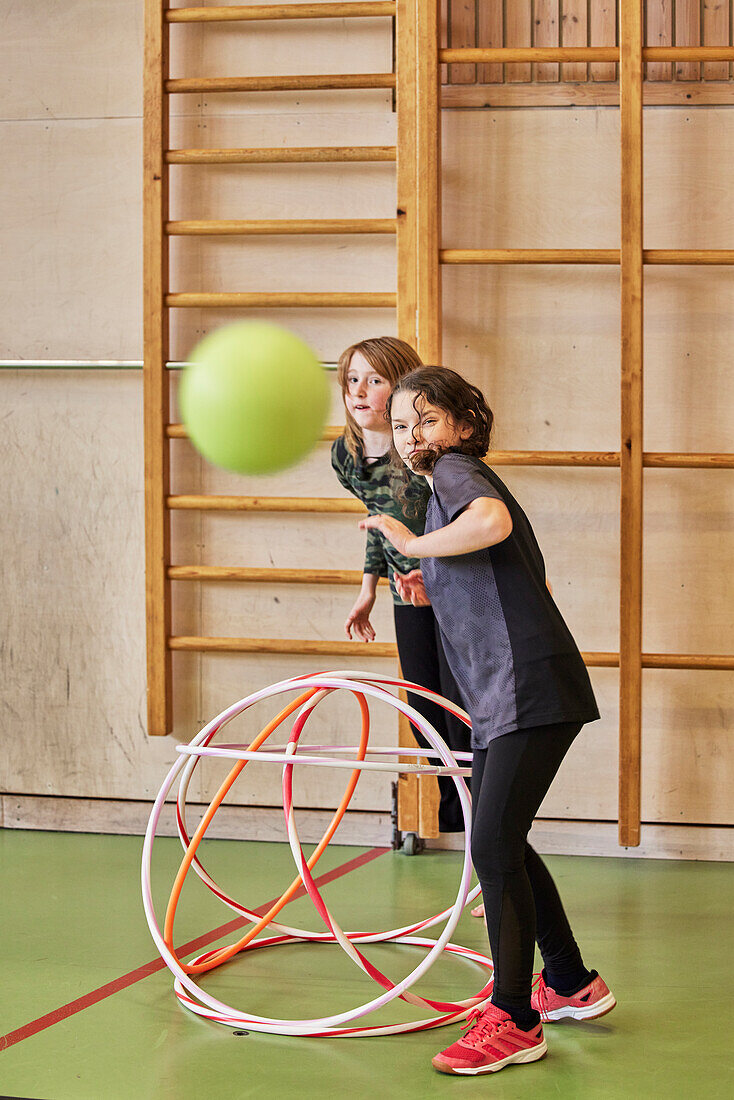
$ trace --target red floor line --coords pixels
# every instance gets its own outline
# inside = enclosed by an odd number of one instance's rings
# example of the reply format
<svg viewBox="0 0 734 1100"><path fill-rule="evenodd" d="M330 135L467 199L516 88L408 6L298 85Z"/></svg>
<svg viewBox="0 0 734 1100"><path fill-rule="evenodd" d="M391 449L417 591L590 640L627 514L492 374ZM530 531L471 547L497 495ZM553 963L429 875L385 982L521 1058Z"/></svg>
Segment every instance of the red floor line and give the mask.
<svg viewBox="0 0 734 1100"><path fill-rule="evenodd" d="M165 964L162 958L157 958L19 1028L0 1037L0 1052L72 1016L164 968ZM245 918L236 918L175 949L178 955L183 957L201 949L212 942L249 923ZM315 880L319 887L355 870L390 850L386 848L373 848L325 873ZM262 917L278 898L274 898L253 911ZM301 886L292 900L305 894L305 888Z"/></svg>

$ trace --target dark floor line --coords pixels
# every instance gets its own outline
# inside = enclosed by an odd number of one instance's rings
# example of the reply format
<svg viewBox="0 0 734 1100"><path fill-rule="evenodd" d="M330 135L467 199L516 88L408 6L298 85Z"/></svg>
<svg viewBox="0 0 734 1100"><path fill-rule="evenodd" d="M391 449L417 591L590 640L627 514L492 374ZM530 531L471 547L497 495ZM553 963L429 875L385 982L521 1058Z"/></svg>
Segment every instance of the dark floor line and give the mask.
<svg viewBox="0 0 734 1100"><path fill-rule="evenodd" d="M165 964L161 956L19 1028L0 1037L0 1052L72 1016L122 990L165 968ZM175 949L177 954L183 957L250 923L246 918L236 918ZM315 879L316 884L320 887L355 870L390 850L386 848L373 848L327 872ZM263 916L278 898L273 898L254 911L257 916ZM306 894L302 885L294 896L293 900Z"/></svg>

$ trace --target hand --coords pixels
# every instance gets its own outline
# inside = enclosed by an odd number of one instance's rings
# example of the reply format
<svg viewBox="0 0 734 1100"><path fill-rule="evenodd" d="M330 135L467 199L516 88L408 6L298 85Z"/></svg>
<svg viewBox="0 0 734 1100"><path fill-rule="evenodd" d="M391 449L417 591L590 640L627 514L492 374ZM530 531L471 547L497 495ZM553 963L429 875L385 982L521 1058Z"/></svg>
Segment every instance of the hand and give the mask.
<svg viewBox="0 0 734 1100"><path fill-rule="evenodd" d="M374 604L375 600L374 596L360 594L345 622L345 632L348 638L352 640L352 629L358 640L369 642L375 639L375 631L370 622L369 615Z"/></svg>
<svg viewBox="0 0 734 1100"><path fill-rule="evenodd" d="M416 556L410 547L415 543L417 538L409 528L391 516L383 514L369 516L358 523L361 530L377 529L388 539L398 552L406 556Z"/></svg>
<svg viewBox="0 0 734 1100"><path fill-rule="evenodd" d="M430 606L430 602L425 589L422 571L418 568L406 574L394 573L395 582L397 593L404 602L410 603L414 606Z"/></svg>

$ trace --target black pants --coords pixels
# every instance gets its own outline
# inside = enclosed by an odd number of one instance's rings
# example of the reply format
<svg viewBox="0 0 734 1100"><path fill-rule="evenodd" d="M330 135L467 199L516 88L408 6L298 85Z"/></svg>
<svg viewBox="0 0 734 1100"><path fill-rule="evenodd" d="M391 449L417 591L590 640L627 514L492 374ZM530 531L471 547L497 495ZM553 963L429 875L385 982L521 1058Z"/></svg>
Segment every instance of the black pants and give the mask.
<svg viewBox="0 0 734 1100"><path fill-rule="evenodd" d="M445 657L432 607L417 607L395 604L394 609L396 638L403 678L437 692L465 709L461 696ZM453 751L470 751L470 730L465 724L431 701L414 693L408 693L408 702L427 720ZM455 784L451 777L440 777L438 781L440 790L439 829L443 832L463 831L463 816ZM413 731L420 746L427 747L427 742L413 726Z"/></svg>
<svg viewBox="0 0 734 1100"><path fill-rule="evenodd" d="M471 848L473 864L481 885L492 957L496 968L493 1001L508 1012L529 1013L535 942L536 938L547 970L557 976L583 974L583 963L553 879L540 857L527 842L527 835L538 809L564 757L581 727L577 724L559 724L517 731L493 739L486 750L474 750L472 779L473 817Z"/></svg>

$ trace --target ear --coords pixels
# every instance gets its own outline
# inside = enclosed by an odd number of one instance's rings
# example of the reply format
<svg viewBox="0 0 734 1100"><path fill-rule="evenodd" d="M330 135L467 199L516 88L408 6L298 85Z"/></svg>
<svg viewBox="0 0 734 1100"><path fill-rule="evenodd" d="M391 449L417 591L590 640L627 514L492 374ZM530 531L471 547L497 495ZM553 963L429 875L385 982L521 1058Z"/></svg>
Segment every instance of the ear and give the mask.
<svg viewBox="0 0 734 1100"><path fill-rule="evenodd" d="M473 422L464 420L459 423L458 428L460 435L461 440L468 440L474 433L475 427Z"/></svg>

